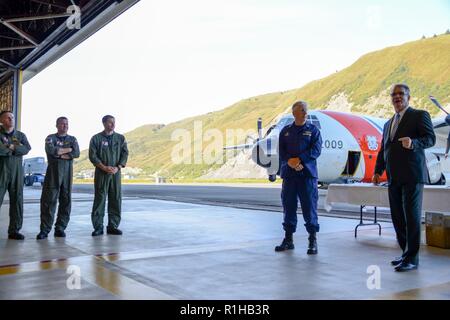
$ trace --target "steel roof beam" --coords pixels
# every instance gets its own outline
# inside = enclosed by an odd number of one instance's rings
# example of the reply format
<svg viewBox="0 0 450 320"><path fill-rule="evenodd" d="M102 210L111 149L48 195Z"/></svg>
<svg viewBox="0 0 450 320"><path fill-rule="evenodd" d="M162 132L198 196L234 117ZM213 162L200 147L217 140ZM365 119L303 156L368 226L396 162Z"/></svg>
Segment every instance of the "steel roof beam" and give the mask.
<svg viewBox="0 0 450 320"><path fill-rule="evenodd" d="M1 35L0 33L0 38L11 40L19 41L23 41L23 39L22 38L18 38L9 36Z"/></svg>
<svg viewBox="0 0 450 320"><path fill-rule="evenodd" d="M20 46L4 47L0 47L0 51L4 51L19 50L32 49L36 47L37 46L31 45L22 45L24 46Z"/></svg>
<svg viewBox="0 0 450 320"><path fill-rule="evenodd" d="M66 1L54 1L36 0L29 0L32 2L38 3L40 4L53 6L58 8L66 10L69 5L70 7L70 2Z"/></svg>
<svg viewBox="0 0 450 320"><path fill-rule="evenodd" d="M11 70L7 70L3 72L0 72L0 79L2 79L4 75L9 74L7 73L11 72Z"/></svg>
<svg viewBox="0 0 450 320"><path fill-rule="evenodd" d="M39 44L33 37L24 31L17 27L11 23L4 20L5 19L0 18L0 23L2 24L16 33L31 43L36 46Z"/></svg>
<svg viewBox="0 0 450 320"><path fill-rule="evenodd" d="M12 22L17 22L32 21L39 20L50 19L63 18L71 16L71 13L62 13L60 14L54 14L48 15L34 16L22 17L6 19L2 20L5 22L14 23Z"/></svg>
<svg viewBox="0 0 450 320"><path fill-rule="evenodd" d="M16 66L5 60L0 58L0 63L2 63L12 68L16 68Z"/></svg>

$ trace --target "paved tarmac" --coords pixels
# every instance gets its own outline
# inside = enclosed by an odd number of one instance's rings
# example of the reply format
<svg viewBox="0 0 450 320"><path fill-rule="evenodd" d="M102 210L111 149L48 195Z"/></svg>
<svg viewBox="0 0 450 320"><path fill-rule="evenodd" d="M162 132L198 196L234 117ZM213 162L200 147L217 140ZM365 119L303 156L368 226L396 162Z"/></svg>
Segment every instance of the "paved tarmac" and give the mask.
<svg viewBox="0 0 450 320"><path fill-rule="evenodd" d="M307 236L300 219L299 229L294 238L296 246L295 250L279 253L274 252L274 246L280 242L283 234L281 227L282 214L274 211L247 209L141 198L125 194L123 205L122 224L123 236L106 235L93 238L91 220L92 194L74 194L73 210L65 239L55 238L50 234L48 239L37 241L35 237L39 230L39 203L34 199L40 190L27 189L23 231L26 241L7 240L8 205L3 206L0 211L0 299L250 299L450 299L450 251L423 245L421 249L421 264L418 270L407 273L395 273L388 262L400 253L391 223L383 223L381 237L376 226L367 226L359 229L357 239L353 234L356 220L320 216L321 231L318 236L319 254L311 257L306 254ZM370 278L374 271L379 282L373 283Z"/></svg>

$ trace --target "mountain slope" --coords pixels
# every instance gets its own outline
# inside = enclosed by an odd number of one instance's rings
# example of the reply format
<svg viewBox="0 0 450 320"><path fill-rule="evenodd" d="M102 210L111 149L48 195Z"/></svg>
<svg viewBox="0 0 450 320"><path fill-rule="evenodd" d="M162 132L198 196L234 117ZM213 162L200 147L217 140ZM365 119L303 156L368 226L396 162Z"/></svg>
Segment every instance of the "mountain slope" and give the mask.
<svg viewBox="0 0 450 320"><path fill-rule="evenodd" d="M450 35L442 35L438 37L416 41L370 53L362 57L349 67L337 73L320 80L314 81L298 90L299 94L323 107L327 105L334 95L345 93L349 97L348 101L354 104L350 111L376 114L376 108L365 109L371 98L377 97L394 83L399 82L405 82L410 86L416 105L426 109L433 115L437 114L438 110L434 108L427 97L431 93L440 98L445 103L449 103L450 81ZM391 114L393 109L388 106Z"/></svg>
<svg viewBox="0 0 450 320"><path fill-rule="evenodd" d="M261 117L266 126L281 113L286 112L295 101L300 99L308 101L312 109L326 109L366 114L383 117L391 116L393 112L389 96L389 88L395 82L405 82L410 86L413 106L428 110L432 116L438 115L439 111L428 99L428 94L433 94L444 105L450 104L450 35L443 35L433 38L420 40L366 54L346 69L319 80L314 81L299 89L266 94L242 100L225 109L171 123L165 126L159 125L149 125L138 128L126 134L129 144L130 153L129 166L143 169L147 175L157 172L161 175L172 178L196 178L218 169L222 164L173 164L171 153L179 141L172 141L172 134L181 128L192 136L190 156L191 163L194 161L194 143L201 143L201 139L193 135L194 122L201 121L203 133L209 129L217 129L225 135L226 129L255 129L257 117ZM92 168L84 152L75 166L75 171ZM236 141L224 141L225 145L245 142L245 135ZM204 141L201 150L205 149L209 143Z"/></svg>

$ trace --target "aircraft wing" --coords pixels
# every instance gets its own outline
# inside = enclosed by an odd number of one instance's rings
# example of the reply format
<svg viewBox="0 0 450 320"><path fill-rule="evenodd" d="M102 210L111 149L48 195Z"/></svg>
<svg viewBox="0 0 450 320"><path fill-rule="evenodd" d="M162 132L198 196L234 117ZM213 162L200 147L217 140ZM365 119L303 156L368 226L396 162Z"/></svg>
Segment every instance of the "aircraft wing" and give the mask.
<svg viewBox="0 0 450 320"><path fill-rule="evenodd" d="M445 148L430 148L432 149L428 149L426 150L440 157L446 156L445 155Z"/></svg>
<svg viewBox="0 0 450 320"><path fill-rule="evenodd" d="M433 126L435 129L445 127L449 128L450 124L448 121L450 120L450 116L445 117L433 118L432 121Z"/></svg>

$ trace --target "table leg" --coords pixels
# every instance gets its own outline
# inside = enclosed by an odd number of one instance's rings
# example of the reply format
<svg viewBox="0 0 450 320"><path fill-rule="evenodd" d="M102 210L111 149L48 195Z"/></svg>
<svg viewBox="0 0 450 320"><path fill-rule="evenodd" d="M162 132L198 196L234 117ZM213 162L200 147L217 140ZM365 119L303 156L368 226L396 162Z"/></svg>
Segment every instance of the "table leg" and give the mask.
<svg viewBox="0 0 450 320"><path fill-rule="evenodd" d="M381 237L381 226L377 221L377 208L375 205L374 210L374 224L378 225L379 229L379 234Z"/></svg>
<svg viewBox="0 0 450 320"><path fill-rule="evenodd" d="M372 223L364 223L363 220L363 209L365 206L366 205L361 205L360 208L360 220L359 224L355 227L355 238L357 238L357 233L358 227L368 225L377 225L379 229L379 234L381 237L381 226L377 221L377 207L374 207L374 222Z"/></svg>
<svg viewBox="0 0 450 320"><path fill-rule="evenodd" d="M357 236L357 230L359 226L364 225L363 220L363 208L366 206L362 205L360 207L360 220L359 224L355 227L355 239Z"/></svg>

